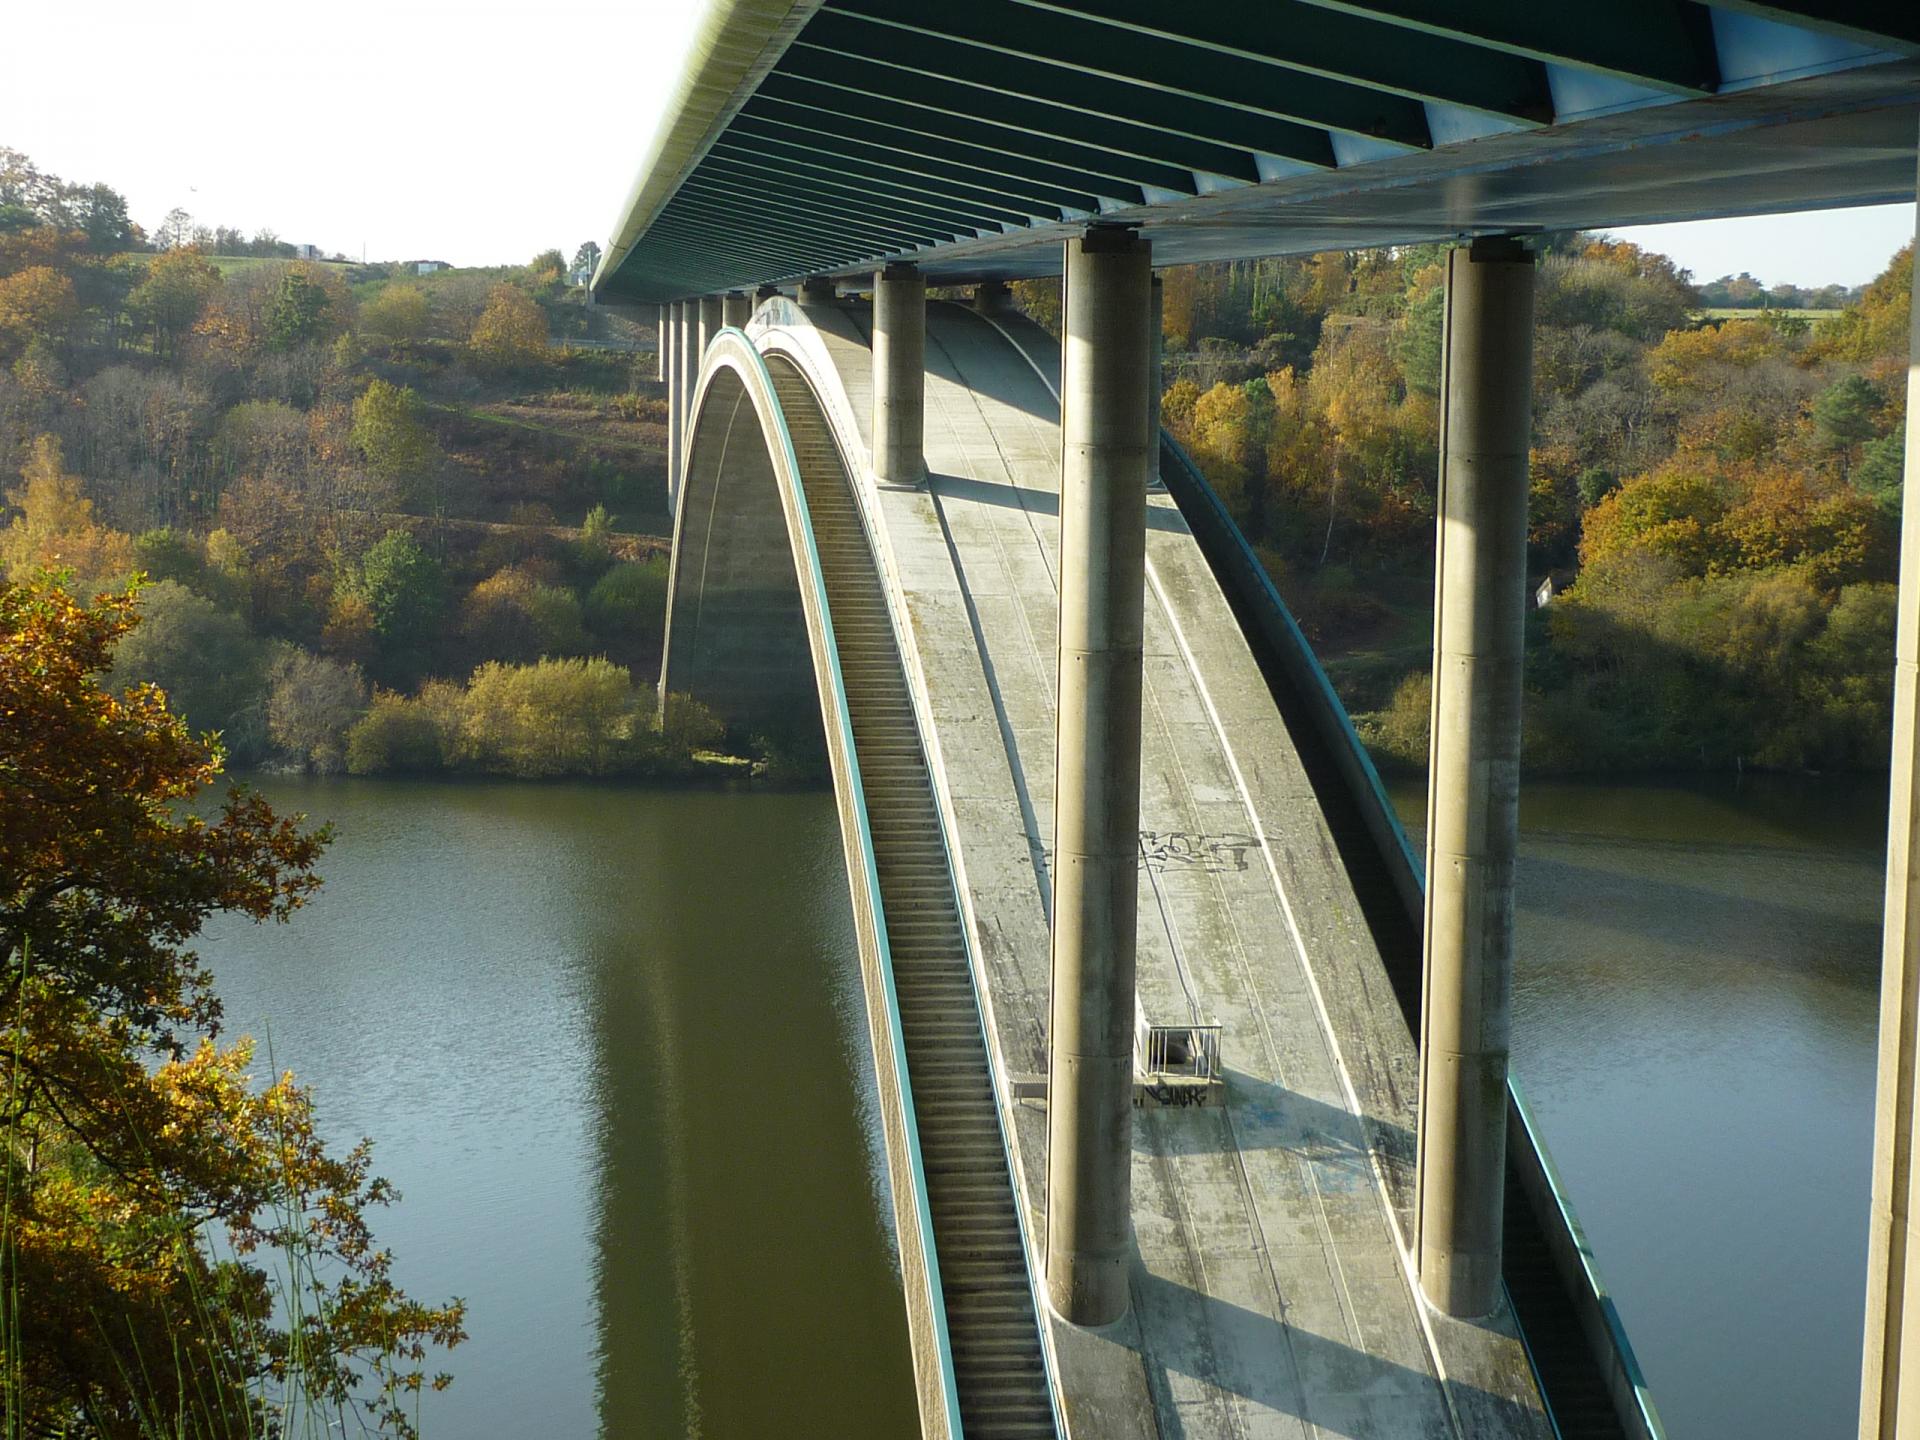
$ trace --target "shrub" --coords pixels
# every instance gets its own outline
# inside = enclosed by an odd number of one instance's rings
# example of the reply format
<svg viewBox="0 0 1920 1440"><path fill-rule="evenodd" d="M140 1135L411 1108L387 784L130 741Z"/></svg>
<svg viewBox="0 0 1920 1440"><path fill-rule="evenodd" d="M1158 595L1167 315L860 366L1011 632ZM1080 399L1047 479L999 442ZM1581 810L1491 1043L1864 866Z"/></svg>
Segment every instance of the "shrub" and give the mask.
<svg viewBox="0 0 1920 1440"><path fill-rule="evenodd" d="M584 606L586 624L604 641L633 636L661 637L665 629L669 566L663 561L622 563L614 566L594 584Z"/></svg>
<svg viewBox="0 0 1920 1440"><path fill-rule="evenodd" d="M473 673L466 696L464 735L480 768L525 777L553 776L570 773L604 774L612 769L623 741L631 735L633 689L628 671L603 659L548 659L522 666L488 662Z"/></svg>
<svg viewBox="0 0 1920 1440"><path fill-rule="evenodd" d="M276 658L270 670L267 697L267 728L274 743L303 765L324 774L338 771L345 762L347 734L367 708L367 685L357 666L288 646Z"/></svg>

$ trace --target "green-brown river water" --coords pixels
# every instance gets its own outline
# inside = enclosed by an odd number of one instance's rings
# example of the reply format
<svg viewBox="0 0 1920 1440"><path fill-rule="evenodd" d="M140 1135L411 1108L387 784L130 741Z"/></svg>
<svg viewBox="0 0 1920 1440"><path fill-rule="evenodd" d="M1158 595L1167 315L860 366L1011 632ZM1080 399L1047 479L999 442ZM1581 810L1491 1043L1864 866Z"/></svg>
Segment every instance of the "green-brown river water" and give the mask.
<svg viewBox="0 0 1920 1440"><path fill-rule="evenodd" d="M222 923L205 943L233 1028L270 1038L275 1062L314 1084L331 1135L376 1137L376 1164L406 1195L378 1224L404 1285L422 1297L464 1296L473 1338L450 1357L456 1383L422 1410L427 1439L906 1436L914 1431L904 1321L891 1259L856 960L833 811L827 798L582 787L265 779L273 801L337 823L323 896L285 928ZM1875 782L1529 785L1524 802L1515 1059L1676 1440L1837 1440L1852 1433L1863 1288L1884 804ZM1416 825L1423 796L1406 785L1394 797Z"/></svg>

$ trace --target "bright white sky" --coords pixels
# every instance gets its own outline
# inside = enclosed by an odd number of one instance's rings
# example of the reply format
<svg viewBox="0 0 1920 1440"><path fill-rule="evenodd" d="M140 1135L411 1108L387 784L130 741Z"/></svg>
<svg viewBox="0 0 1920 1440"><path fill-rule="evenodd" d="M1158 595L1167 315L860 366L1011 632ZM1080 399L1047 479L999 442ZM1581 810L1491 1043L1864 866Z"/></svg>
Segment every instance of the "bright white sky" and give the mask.
<svg viewBox="0 0 1920 1440"><path fill-rule="evenodd" d="M520 0L342 0L302 7L275 0L187 0L164 7L142 0L13 0L4 25L11 63L0 91L0 140L68 181L104 181L127 194L136 220L151 230L178 204L203 223L274 229L283 239L377 259L439 258L457 264L509 263L607 237L648 145L654 120L684 52L698 0L576 0L544 9ZM1747 270L1766 283L1863 283L1914 233L1911 205L1827 215L1707 222L1618 232L1671 255L1702 280Z"/></svg>

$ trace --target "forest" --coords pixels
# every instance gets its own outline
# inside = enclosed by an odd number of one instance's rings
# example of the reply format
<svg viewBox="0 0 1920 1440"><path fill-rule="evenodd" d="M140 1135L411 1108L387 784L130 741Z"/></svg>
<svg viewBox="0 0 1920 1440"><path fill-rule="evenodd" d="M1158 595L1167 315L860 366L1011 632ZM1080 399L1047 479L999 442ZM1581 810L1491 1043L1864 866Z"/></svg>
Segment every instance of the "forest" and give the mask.
<svg viewBox="0 0 1920 1440"><path fill-rule="evenodd" d="M110 187L66 185L17 152L0 151L0 487L9 503L0 537L0 573L18 582L57 567L85 594L143 574L139 624L116 650L116 677L159 685L196 730L217 732L234 762L356 773L458 769L526 776L680 773L720 732L698 705L677 700L660 726L653 697L666 593L663 402L635 385L638 335L630 323L584 305L558 249L521 266L418 274L414 266L287 261L282 242L169 215L160 247L149 246Z"/></svg>
<svg viewBox="0 0 1920 1440"><path fill-rule="evenodd" d="M1888 751L1912 247L1842 309L1813 317L1786 306L1731 315L1703 306L1701 292L1667 258L1597 235L1543 241L1537 292L1529 573L1552 596L1530 617L1524 757L1532 770L1879 768ZM1387 764L1425 764L1442 302L1440 250L1414 247L1165 271L1166 422L1225 498L1313 641L1370 747Z"/></svg>

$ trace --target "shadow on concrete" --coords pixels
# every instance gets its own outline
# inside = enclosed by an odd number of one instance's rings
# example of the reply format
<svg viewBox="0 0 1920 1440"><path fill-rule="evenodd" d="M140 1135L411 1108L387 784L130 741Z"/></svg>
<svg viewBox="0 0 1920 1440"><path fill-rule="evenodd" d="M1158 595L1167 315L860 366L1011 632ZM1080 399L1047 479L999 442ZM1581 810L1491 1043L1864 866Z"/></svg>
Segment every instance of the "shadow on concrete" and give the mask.
<svg viewBox="0 0 1920 1440"><path fill-rule="evenodd" d="M1011 345L993 323L976 314L970 307L947 302L928 306L928 344L945 362L953 381L977 393L1054 426L1060 422L1059 404L1040 375L1036 374L1019 345ZM1025 323L1018 316L1001 322L1016 326Z"/></svg>
<svg viewBox="0 0 1920 1440"><path fill-rule="evenodd" d="M930 485L941 497L964 503L977 503L1024 510L1034 514L1057 518L1059 511L1058 496L1051 492L1013 485L989 482L941 473L930 476ZM1150 506L1147 513L1147 528L1177 534L1188 534L1189 530L1184 518L1175 510Z"/></svg>
<svg viewBox="0 0 1920 1440"><path fill-rule="evenodd" d="M1137 1261L1131 1280L1132 1296L1145 1330L1159 1337L1181 1337L1182 1344L1142 1354L1163 1437L1187 1434L1176 1392L1192 1392L1172 1377L1186 1376L1274 1413L1295 1417L1339 1435L1434 1435L1451 1433L1440 1382L1426 1369L1416 1369L1308 1328L1303 1316L1291 1324L1152 1273ZM1496 1413L1512 1403L1475 1387L1455 1384L1473 1412ZM1390 1288L1373 1298L1381 1305L1397 1303ZM1298 1309L1282 1295L1280 1304L1298 1316ZM1415 1324L1409 1312L1403 1324Z"/></svg>

